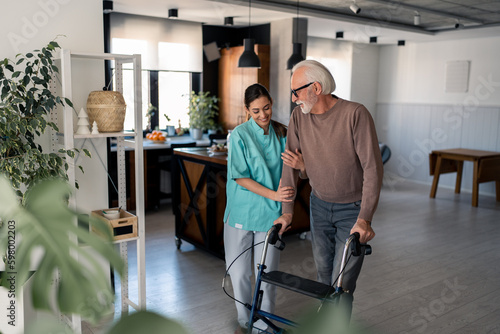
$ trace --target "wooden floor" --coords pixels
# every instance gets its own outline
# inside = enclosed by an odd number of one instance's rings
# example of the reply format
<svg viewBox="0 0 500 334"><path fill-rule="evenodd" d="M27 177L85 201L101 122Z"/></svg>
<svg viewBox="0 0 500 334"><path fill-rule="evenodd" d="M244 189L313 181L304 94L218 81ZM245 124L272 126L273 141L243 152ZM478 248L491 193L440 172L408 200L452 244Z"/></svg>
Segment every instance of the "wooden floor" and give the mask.
<svg viewBox="0 0 500 334"><path fill-rule="evenodd" d="M384 186L378 210L373 221L376 237L372 240L373 254L367 257L358 283L353 313L353 323L365 333L489 333L500 333L500 205L493 197L479 196L479 207L471 207L471 193L454 194L452 189L439 188L435 199L429 199L430 186L402 181L393 189ZM192 333L233 333L236 326L234 302L222 292L221 283L225 268L224 262L184 242L179 252L176 248L174 238L174 220L168 203L158 211L146 214L146 240L147 308L179 321ZM316 278L309 239L301 240L296 236L290 236L285 239L287 246L282 254L280 270L312 279ZM277 313L295 319L315 305L317 301L279 289L277 300ZM132 301L134 293L136 275L132 274L130 279ZM129 253L131 268L135 263L135 253L133 249ZM84 333L99 333L98 329L85 328Z"/></svg>

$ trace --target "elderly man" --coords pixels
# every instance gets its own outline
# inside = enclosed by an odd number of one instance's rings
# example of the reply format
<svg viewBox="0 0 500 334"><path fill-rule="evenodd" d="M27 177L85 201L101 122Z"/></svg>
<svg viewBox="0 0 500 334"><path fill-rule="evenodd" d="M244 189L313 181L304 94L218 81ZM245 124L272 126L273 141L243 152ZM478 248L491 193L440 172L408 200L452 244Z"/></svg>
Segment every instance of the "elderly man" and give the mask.
<svg viewBox="0 0 500 334"><path fill-rule="evenodd" d="M371 222L378 203L383 174L383 167L374 122L369 112L363 105L345 100L332 94L335 89L335 81L327 68L317 61L306 60L297 64L292 70L291 84L292 100L297 106L292 113L288 129L286 150L283 154L284 165L282 176L282 186L296 186L299 174L303 177L302 168L288 166L300 162L302 157L306 173L312 188L310 200L310 215L313 253L318 273L318 281L329 285L333 284L341 269L340 262L345 241L351 233L358 232L362 243L366 243L375 236ZM362 265L363 256L351 258L344 272L343 288L353 294ZM293 203L283 203L282 215L274 222L283 224L280 234L290 227L293 214Z"/></svg>

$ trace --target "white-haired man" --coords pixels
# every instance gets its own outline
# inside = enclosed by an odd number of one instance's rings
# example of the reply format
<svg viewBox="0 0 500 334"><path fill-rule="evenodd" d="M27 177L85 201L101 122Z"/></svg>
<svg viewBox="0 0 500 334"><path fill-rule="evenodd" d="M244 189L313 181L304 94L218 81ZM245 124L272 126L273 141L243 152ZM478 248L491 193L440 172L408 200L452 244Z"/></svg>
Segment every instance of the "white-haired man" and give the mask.
<svg viewBox="0 0 500 334"><path fill-rule="evenodd" d="M282 186L296 186L299 170L289 166L302 157L312 190L310 200L310 216L313 254L318 272L318 281L327 284L333 284L340 271L340 261L345 241L351 233L358 232L362 243L366 243L376 235L370 224L378 203L383 175L383 166L373 119L367 109L361 104L344 100L331 93L335 90L335 82L329 70L319 62L312 60L306 60L296 64L292 70L291 84L292 100L297 106L292 113L288 129L286 150L282 158L289 163L283 165ZM353 294L363 261L363 256L351 258L344 272L343 288ZM274 222L283 224L281 233L288 229L291 223L293 214L293 203L283 203L282 216Z"/></svg>

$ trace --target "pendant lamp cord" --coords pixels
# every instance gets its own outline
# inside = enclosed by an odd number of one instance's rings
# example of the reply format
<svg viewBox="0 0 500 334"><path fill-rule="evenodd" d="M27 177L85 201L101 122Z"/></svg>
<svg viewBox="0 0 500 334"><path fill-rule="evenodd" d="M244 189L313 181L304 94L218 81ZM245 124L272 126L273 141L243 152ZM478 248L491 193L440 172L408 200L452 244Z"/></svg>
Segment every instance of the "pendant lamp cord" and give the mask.
<svg viewBox="0 0 500 334"><path fill-rule="evenodd" d="M251 37L251 0L249 0L249 32L248 34L250 39Z"/></svg>
<svg viewBox="0 0 500 334"><path fill-rule="evenodd" d="M297 13L296 30L296 38L295 42L298 43L298 36L299 20L299 0L297 0Z"/></svg>

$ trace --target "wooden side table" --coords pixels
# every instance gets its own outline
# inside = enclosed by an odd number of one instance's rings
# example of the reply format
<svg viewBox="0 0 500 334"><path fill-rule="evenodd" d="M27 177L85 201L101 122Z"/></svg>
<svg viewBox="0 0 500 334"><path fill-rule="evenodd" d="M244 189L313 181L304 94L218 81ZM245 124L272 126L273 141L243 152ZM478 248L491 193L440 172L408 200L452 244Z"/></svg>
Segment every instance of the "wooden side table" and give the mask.
<svg viewBox="0 0 500 334"><path fill-rule="evenodd" d="M434 175L433 181L430 194L430 198L435 198L440 175L446 173L457 172L457 177L455 187L455 193L460 193L463 165L463 161L472 161L474 164L473 175L472 206L478 207L478 201L479 183L494 181L496 182L496 200L500 202L500 152L485 151L457 148L455 149L435 150L429 155L430 171L430 175Z"/></svg>

